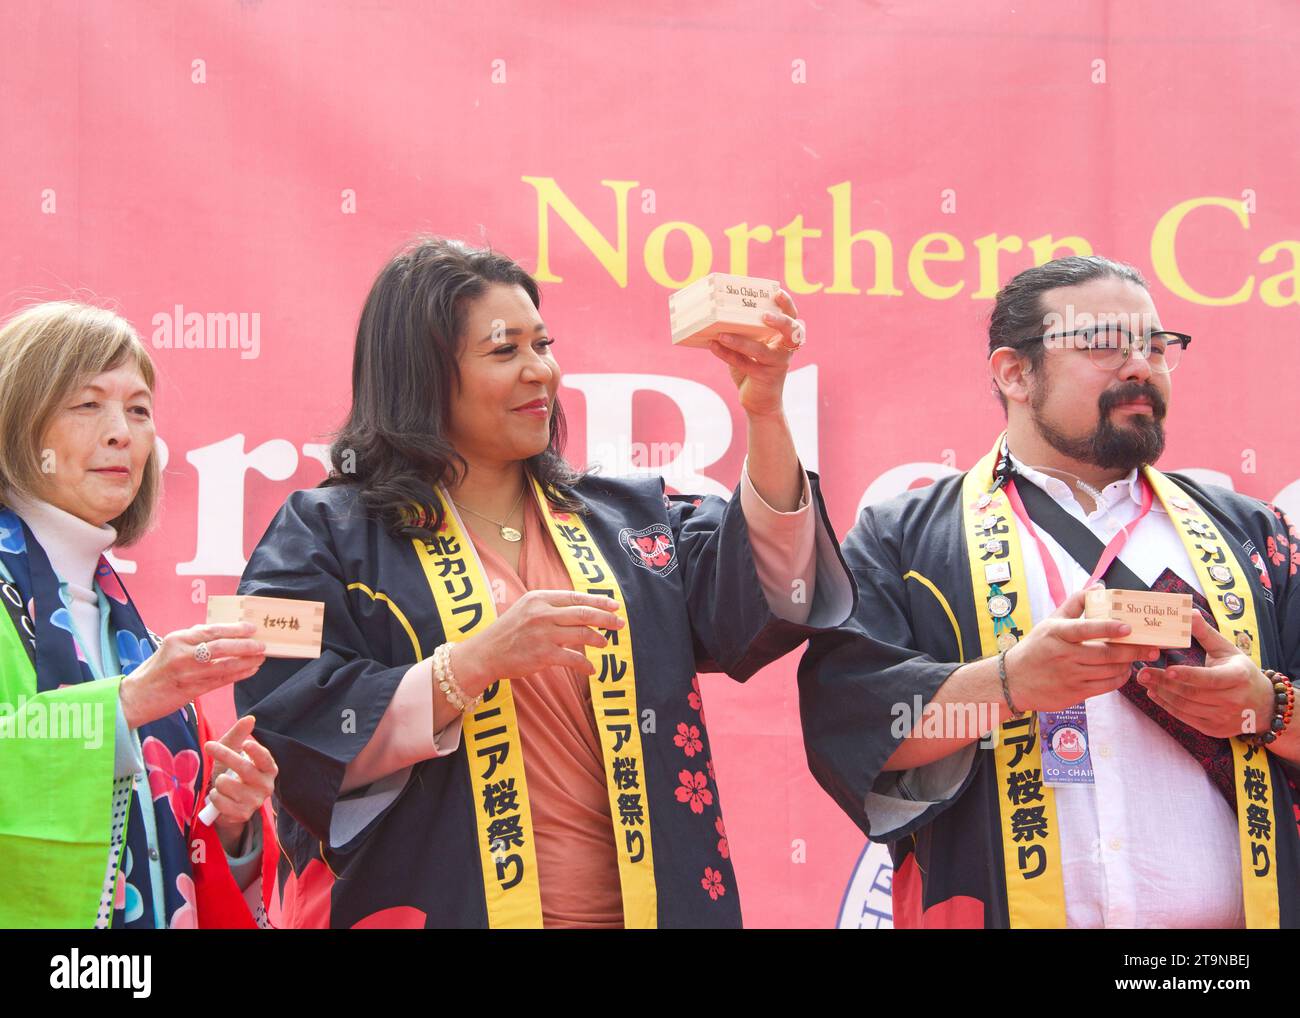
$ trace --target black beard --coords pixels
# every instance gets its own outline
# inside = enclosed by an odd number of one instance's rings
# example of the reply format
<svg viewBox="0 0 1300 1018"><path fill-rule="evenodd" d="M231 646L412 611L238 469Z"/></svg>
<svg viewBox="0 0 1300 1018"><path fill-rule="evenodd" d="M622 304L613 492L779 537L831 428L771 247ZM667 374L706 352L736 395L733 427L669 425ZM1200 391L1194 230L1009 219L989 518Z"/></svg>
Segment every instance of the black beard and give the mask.
<svg viewBox="0 0 1300 1018"><path fill-rule="evenodd" d="M1129 471L1157 461L1164 449L1165 439L1162 423L1168 409L1162 394L1152 386L1131 381L1104 392L1100 397L1098 425L1090 435L1080 438L1071 438L1052 427L1041 415L1041 409L1046 397L1046 386L1035 386L1030 398L1032 420L1039 434L1056 450L1066 457L1104 469ZM1131 415L1126 426L1117 427L1112 423L1111 412L1115 406L1145 398L1151 402L1153 416Z"/></svg>

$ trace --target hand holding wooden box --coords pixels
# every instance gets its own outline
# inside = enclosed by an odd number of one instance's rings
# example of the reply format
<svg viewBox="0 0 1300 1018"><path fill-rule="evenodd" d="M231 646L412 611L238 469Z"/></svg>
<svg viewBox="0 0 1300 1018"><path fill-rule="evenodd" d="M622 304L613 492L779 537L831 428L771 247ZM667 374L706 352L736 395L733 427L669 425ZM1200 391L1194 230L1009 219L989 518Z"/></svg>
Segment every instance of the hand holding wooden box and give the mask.
<svg viewBox="0 0 1300 1018"><path fill-rule="evenodd" d="M718 273L712 273L669 296L670 323L674 345L707 348L714 337L723 333L747 336L765 341L779 334L779 330L764 322L763 313L782 313L774 301L781 285L775 280Z"/></svg>
<svg viewBox="0 0 1300 1018"><path fill-rule="evenodd" d="M1126 623L1132 628L1129 636L1110 639L1110 643L1150 646L1163 649L1184 649L1190 647L1194 608L1192 595L1141 591L1101 589L1085 593L1084 618L1109 619Z"/></svg>
<svg viewBox="0 0 1300 1018"><path fill-rule="evenodd" d="M210 596L207 607L207 623L249 622L257 627L251 638L266 643L266 657L312 659L320 656L322 647L324 604L320 602L248 595Z"/></svg>

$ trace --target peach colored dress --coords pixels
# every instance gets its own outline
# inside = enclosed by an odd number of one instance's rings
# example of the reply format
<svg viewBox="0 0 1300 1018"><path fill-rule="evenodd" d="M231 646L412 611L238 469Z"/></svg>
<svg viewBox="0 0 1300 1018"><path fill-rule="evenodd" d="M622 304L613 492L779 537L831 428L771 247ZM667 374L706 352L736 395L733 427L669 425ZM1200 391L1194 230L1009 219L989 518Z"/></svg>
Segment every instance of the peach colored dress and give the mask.
<svg viewBox="0 0 1300 1018"><path fill-rule="evenodd" d="M547 668L511 682L525 757L544 925L548 927L621 927L622 910L614 827L609 810L602 756L587 677L565 668ZM754 490L745 469L739 491L759 580L775 615L800 624L809 618L811 596L817 573L817 530L807 478L800 509L785 514L771 509ZM369 742L347 766L343 789L356 790L427 759L448 756L460 749L461 719L433 733L434 698L442 696L433 681L431 661L427 658L410 667ZM462 517L491 586L500 597L496 605L498 617L530 589L573 589L564 564L546 530L538 508L527 501L519 570L514 570L481 539L489 523L474 524ZM792 593L799 585L809 596L795 599Z"/></svg>
<svg viewBox="0 0 1300 1018"><path fill-rule="evenodd" d="M619 928L624 924L617 857L602 756L587 676L564 667L548 667L510 682L523 749L533 824L543 922L546 928L585 927ZM518 573L479 538L475 523L463 517L491 586L500 599L495 606L499 616L529 590L573 590L565 565L546 531L535 502L526 501L523 543Z"/></svg>

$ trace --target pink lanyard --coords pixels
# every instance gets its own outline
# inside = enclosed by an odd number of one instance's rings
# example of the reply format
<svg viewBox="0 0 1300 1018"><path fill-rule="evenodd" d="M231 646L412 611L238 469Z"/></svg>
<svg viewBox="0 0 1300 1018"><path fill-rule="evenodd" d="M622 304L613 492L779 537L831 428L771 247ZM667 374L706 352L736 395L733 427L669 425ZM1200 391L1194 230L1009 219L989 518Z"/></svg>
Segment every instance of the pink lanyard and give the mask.
<svg viewBox="0 0 1300 1018"><path fill-rule="evenodd" d="M1059 570L1051 554L1032 523L1016 489L1014 480L1007 479L1006 490L1014 512L1037 543L1045 572L1050 595L1055 606L1059 607L1067 597ZM1104 574L1126 544L1131 532L1152 508L1154 494L1152 487L1144 477L1140 481L1142 488L1142 499L1140 512L1136 518L1120 530L1107 545L1096 567L1084 587L1097 581Z"/></svg>

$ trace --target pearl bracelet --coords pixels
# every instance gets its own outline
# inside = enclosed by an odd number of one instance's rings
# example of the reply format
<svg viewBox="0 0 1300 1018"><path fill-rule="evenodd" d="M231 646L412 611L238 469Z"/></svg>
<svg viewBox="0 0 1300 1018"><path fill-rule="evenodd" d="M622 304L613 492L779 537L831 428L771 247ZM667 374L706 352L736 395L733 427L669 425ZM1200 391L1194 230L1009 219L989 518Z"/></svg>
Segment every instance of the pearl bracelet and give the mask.
<svg viewBox="0 0 1300 1018"><path fill-rule="evenodd" d="M444 643L435 650L433 656L433 669L436 684L448 701L458 712L463 713L482 703L482 694L472 699L467 698L455 679L450 662L451 643Z"/></svg>

